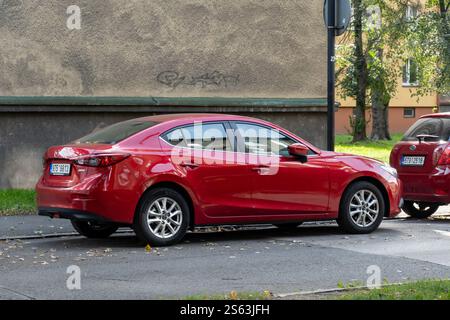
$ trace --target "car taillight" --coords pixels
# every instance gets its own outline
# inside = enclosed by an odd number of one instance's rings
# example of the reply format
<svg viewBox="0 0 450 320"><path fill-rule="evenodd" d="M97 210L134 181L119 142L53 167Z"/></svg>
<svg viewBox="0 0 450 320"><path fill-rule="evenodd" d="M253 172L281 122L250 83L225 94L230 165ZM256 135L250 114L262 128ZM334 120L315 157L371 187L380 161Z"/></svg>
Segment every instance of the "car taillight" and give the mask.
<svg viewBox="0 0 450 320"><path fill-rule="evenodd" d="M97 154L95 155L85 156L78 158L74 159L75 164L83 166L98 167L104 167L111 166L119 162L124 160L130 156L129 154Z"/></svg>
<svg viewBox="0 0 450 320"><path fill-rule="evenodd" d="M450 145L447 145L446 147L441 154L438 161L437 165L439 166L450 165Z"/></svg>

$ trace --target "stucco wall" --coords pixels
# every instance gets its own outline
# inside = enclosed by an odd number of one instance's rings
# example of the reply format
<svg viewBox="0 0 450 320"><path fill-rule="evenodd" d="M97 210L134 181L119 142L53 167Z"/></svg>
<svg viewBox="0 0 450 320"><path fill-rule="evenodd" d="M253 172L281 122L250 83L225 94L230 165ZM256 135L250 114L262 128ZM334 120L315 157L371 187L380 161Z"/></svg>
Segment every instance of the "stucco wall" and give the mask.
<svg viewBox="0 0 450 320"><path fill-rule="evenodd" d="M322 98L326 96L326 32L322 19L323 0L152 0L65 0L52 1L32 0L0 0L0 96L76 96L83 95L106 96L176 96L271 97ZM69 16L66 12L69 5L78 5L81 10L81 30L69 30L66 23Z"/></svg>
<svg viewBox="0 0 450 320"><path fill-rule="evenodd" d="M178 103L162 105L157 97L177 97L171 101L182 101L182 97L198 97L208 101L212 98L236 98L240 101L250 98L290 98L307 101L323 100L326 96L326 31L322 19L323 0L62 0L0 0L0 188L32 188L42 170L41 163L42 153L51 145L66 143L89 132L100 124L108 124L124 119L158 113L177 112L221 112L245 114L266 119L282 125L321 147L325 145L326 108L323 103L300 104L288 109L282 103L267 108L267 102L244 104L231 109L224 105L207 104L196 108ZM81 30L70 30L67 26L67 7L77 5L81 10ZM116 111L110 104L97 109L99 97L132 97ZM151 106L132 103L143 97L152 100ZM80 104L80 98L94 97L94 103ZM50 110L47 100L38 98L53 97ZM15 99L20 96L27 96L26 100ZM54 101L67 101L56 106ZM72 101L63 97L74 97Z"/></svg>

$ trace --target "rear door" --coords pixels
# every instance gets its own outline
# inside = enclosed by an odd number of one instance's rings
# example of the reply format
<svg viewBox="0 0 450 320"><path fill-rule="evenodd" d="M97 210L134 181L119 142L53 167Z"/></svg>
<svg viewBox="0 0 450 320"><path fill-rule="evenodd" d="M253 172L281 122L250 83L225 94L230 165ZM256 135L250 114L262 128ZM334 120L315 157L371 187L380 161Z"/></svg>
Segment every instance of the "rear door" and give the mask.
<svg viewBox="0 0 450 320"><path fill-rule="evenodd" d="M198 198L203 210L208 217L215 217L245 216L253 214L253 205L251 197L251 190L252 184L251 177L253 173L244 154L238 155L234 150L234 137L227 122L201 122L189 125L176 128L162 135L163 140L173 146L172 153L172 162L182 172Z"/></svg>

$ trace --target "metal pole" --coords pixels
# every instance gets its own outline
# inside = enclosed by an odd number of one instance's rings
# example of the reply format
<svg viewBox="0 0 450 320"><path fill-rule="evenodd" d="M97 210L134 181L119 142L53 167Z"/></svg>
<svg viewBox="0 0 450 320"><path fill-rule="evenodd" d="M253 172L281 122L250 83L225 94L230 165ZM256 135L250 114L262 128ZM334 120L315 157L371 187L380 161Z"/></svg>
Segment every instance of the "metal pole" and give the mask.
<svg viewBox="0 0 450 320"><path fill-rule="evenodd" d="M327 79L327 98L328 102L327 113L327 149L330 151L334 151L335 127L335 68L335 28L336 0L328 0L328 48Z"/></svg>

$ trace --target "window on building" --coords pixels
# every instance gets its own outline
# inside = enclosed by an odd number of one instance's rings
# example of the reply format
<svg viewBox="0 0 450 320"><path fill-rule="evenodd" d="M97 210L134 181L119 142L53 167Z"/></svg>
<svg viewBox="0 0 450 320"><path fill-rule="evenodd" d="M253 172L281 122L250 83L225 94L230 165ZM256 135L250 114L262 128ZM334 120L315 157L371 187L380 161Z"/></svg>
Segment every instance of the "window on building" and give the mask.
<svg viewBox="0 0 450 320"><path fill-rule="evenodd" d="M404 108L403 113L404 118L415 118L415 108Z"/></svg>
<svg viewBox="0 0 450 320"><path fill-rule="evenodd" d="M414 86L418 85L418 67L416 63L413 59L408 59L405 64L403 68L403 85L408 86Z"/></svg>

